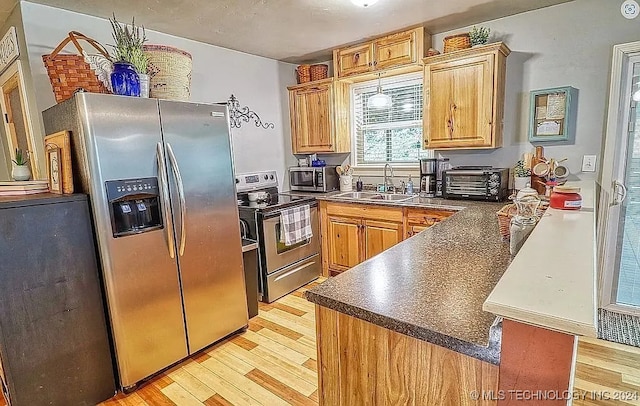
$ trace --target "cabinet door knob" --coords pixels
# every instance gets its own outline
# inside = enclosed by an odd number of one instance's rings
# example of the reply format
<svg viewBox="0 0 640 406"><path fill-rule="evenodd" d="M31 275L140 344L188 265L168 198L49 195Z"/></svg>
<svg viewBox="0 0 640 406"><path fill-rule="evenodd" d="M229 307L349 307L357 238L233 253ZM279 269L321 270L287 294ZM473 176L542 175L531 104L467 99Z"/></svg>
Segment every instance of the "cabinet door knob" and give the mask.
<svg viewBox="0 0 640 406"><path fill-rule="evenodd" d="M360 56L360 54L359 53L355 53L354 56L354 61L357 62L359 60Z"/></svg>
<svg viewBox="0 0 640 406"><path fill-rule="evenodd" d="M375 61L373 63L375 67L377 65L378 61Z"/></svg>

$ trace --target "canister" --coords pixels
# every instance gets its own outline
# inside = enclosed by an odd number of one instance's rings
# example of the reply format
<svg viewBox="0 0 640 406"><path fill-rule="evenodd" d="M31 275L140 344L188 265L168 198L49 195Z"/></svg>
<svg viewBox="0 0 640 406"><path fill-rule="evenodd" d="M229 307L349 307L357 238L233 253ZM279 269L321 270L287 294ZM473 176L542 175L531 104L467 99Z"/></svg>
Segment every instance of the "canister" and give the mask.
<svg viewBox="0 0 640 406"><path fill-rule="evenodd" d="M579 195L580 189L579 187L564 186L555 186L552 193L550 197L550 207L552 208L564 210L580 210L582 203L582 198L580 194Z"/></svg>

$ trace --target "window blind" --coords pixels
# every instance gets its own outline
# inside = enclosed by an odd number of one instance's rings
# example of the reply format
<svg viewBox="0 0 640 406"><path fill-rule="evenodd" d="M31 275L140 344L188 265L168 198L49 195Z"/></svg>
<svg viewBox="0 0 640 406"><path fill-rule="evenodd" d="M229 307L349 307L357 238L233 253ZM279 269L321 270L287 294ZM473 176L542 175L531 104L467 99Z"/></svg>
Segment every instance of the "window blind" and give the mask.
<svg viewBox="0 0 640 406"><path fill-rule="evenodd" d="M423 107L422 78L413 75L389 79L382 84L383 92L391 97L392 105L389 109L374 109L367 106L369 98L377 93L377 81L366 82L352 87L354 135L356 154L356 165L381 165L387 163L416 163L421 158L432 157L434 152L422 150L422 115Z"/></svg>

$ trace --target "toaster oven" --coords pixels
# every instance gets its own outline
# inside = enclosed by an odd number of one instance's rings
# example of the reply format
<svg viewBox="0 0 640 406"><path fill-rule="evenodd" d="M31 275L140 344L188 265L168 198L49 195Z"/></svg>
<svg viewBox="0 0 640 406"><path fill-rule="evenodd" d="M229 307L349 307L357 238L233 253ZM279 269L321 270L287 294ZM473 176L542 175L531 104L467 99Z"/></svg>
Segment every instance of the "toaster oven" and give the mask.
<svg viewBox="0 0 640 406"><path fill-rule="evenodd" d="M479 167L477 166L461 166L443 172L442 190L444 198L455 199L483 200L492 201L503 201L508 197L509 169L505 168Z"/></svg>

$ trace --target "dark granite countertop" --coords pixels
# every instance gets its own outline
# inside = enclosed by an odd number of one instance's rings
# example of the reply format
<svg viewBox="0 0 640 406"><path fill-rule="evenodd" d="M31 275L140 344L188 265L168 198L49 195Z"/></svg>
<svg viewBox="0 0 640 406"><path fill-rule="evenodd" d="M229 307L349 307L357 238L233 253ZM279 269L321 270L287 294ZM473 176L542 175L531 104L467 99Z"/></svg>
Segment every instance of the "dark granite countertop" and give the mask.
<svg viewBox="0 0 640 406"><path fill-rule="evenodd" d="M355 203L405 207L427 207L459 211L443 221L308 291L305 295L309 301L431 343L498 365L500 358L501 325L495 315L482 310L483 303L495 286L510 263L509 244L502 241L495 213L505 204L416 197L406 202L374 202L358 200L348 200ZM343 202L348 201L333 194L317 195L320 200Z"/></svg>

